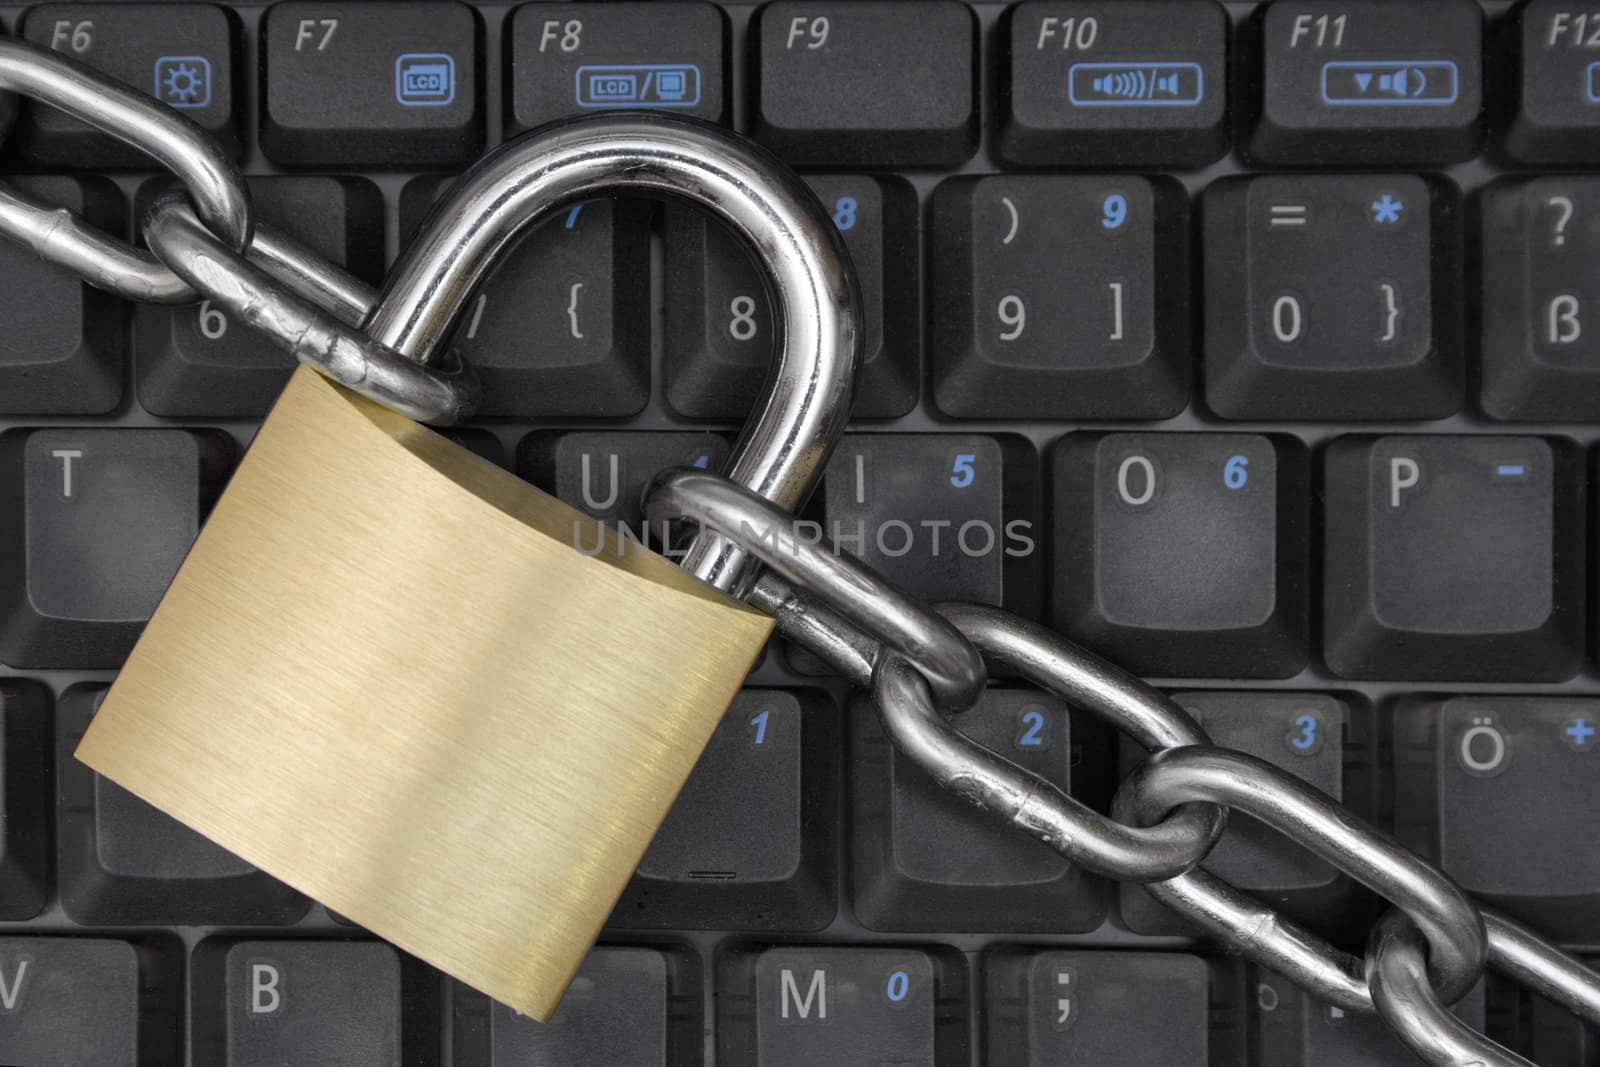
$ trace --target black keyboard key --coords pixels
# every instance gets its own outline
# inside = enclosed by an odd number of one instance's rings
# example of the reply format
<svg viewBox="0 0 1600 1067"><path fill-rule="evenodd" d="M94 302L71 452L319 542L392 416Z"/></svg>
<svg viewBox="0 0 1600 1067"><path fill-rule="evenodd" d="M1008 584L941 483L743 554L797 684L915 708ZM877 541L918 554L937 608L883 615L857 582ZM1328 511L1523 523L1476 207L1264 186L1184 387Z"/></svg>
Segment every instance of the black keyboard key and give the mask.
<svg viewBox="0 0 1600 1067"><path fill-rule="evenodd" d="M305 914L310 903L292 890L93 771L73 755L106 690L100 686L76 686L61 698L57 719L58 855L63 909L74 921L87 925L198 924L219 923L259 925L291 923Z"/></svg>
<svg viewBox="0 0 1600 1067"><path fill-rule="evenodd" d="M229 1067L281 1067L286 1064L334 1064L345 1067L435 1067L439 1062L437 977L387 944L361 941L207 940L194 951L191 1034L194 1062Z"/></svg>
<svg viewBox="0 0 1600 1067"><path fill-rule="evenodd" d="M1446 417L1461 407L1461 268L1454 193L1414 175L1375 176L1279 176L1218 181L1208 189L1204 201L1206 398L1215 413L1229 419L1418 419Z"/></svg>
<svg viewBox="0 0 1600 1067"><path fill-rule="evenodd" d="M1324 637L1327 665L1342 678L1558 681L1579 670L1584 615L1583 488L1566 445L1530 437L1347 437L1332 444L1326 454L1324 525Z"/></svg>
<svg viewBox="0 0 1600 1067"><path fill-rule="evenodd" d="M1021 165L1194 167L1211 162L1225 151L1229 137L1226 123L1228 18L1216 0L1131 0L1109 5L1088 0L1027 0L1008 13L1008 51L998 148L1005 160Z"/></svg>
<svg viewBox="0 0 1600 1067"><path fill-rule="evenodd" d="M1528 164L1600 164L1600 72L1600 11L1564 0L1529 0L1516 9L1506 35L1514 40L1519 72L1515 88L1515 108L1505 132L1505 148L1515 159Z"/></svg>
<svg viewBox="0 0 1600 1067"><path fill-rule="evenodd" d="M691 208L668 206L666 229L666 370L668 403L679 413L696 418L743 418L756 405L775 356L773 320L764 277L749 253L725 228ZM917 319L919 300L917 272L917 203L914 191L904 179L861 175L845 177L813 176L807 180L842 233L862 287L864 329L861 372L852 413L858 418L894 417L907 413L918 398Z"/></svg>
<svg viewBox="0 0 1600 1067"><path fill-rule="evenodd" d="M242 326L208 301L173 308L142 304L136 310L135 359L140 403L147 411L164 416L265 416L298 362L259 331ZM382 273L383 202L377 187L367 180L314 176L249 178L250 195L259 217L327 259L370 281ZM148 200L168 183L160 182L147 186L140 200Z"/></svg>
<svg viewBox="0 0 1600 1067"><path fill-rule="evenodd" d="M0 438L0 622L0 661L18 667L119 668L196 536L204 512L220 487L227 450L218 435L172 430L94 428L15 432Z"/></svg>
<svg viewBox="0 0 1600 1067"><path fill-rule="evenodd" d="M1026 564L1036 548L1037 529L1006 490L1023 477L1021 456L1008 457L1002 442L988 436L851 434L842 439L827 467L823 490L826 534L840 550L856 556L912 595L927 601L962 600L994 604L1017 599L1019 608L1035 600L1034 592L1015 580L1016 564Z"/></svg>
<svg viewBox="0 0 1600 1067"><path fill-rule="evenodd" d="M1585 267L1600 253L1600 178L1550 177L1526 180L1504 180L1491 185L1482 195L1482 297L1483 301L1482 400L1485 410L1496 419L1600 419L1600 336L1594 315L1600 308L1600 285Z"/></svg>
<svg viewBox="0 0 1600 1067"><path fill-rule="evenodd" d="M1214 744L1242 751L1278 766L1357 811L1370 810L1374 787L1370 773L1375 766L1367 720L1344 701L1325 694L1197 691L1172 696L1203 726ZM1309 853L1279 832L1244 814L1231 815L1225 835L1202 866L1232 885L1322 930L1331 917L1344 917L1354 883L1327 862ZM1193 934L1197 932L1138 885L1121 886L1121 914L1128 929L1145 934ZM1121 747L1124 774L1146 758L1144 751L1126 739ZM1353 789L1346 789L1346 764L1362 769L1351 772Z"/></svg>
<svg viewBox="0 0 1600 1067"><path fill-rule="evenodd" d="M1531 1016L1529 1026L1529 1051L1534 1062L1569 1065L1573 1067L1600 1067L1600 1027L1584 1023L1569 1010L1538 996L1531 996ZM1600 960L1590 959L1586 961L1591 968L1600 967Z"/></svg>
<svg viewBox="0 0 1600 1067"><path fill-rule="evenodd" d="M46 796L46 771L50 739L48 693L41 687L17 681L0 681L0 920L26 920L38 914L46 901L51 835Z"/></svg>
<svg viewBox="0 0 1600 1067"><path fill-rule="evenodd" d="M964 966L957 954L928 946L856 948L829 945L726 952L719 967L718 1064L727 1067L814 1067L822 1063L954 1067L968 1063Z"/></svg>
<svg viewBox="0 0 1600 1067"><path fill-rule="evenodd" d="M1019 932L1070 932L1096 929L1108 909L1102 885L1047 845L1017 831L998 827L993 817L943 789L888 742L869 700L861 699L852 713L853 862L855 914L869 929L901 931L993 930ZM1065 703L1035 691L990 688L979 705L951 721L959 732L1071 793L1074 742Z"/></svg>
<svg viewBox="0 0 1600 1067"><path fill-rule="evenodd" d="M180 993L177 961L159 950L118 940L52 937L0 937L0 1062L19 1066L92 1065L96 1067L177 1067L183 1062L179 1018Z"/></svg>
<svg viewBox="0 0 1600 1067"><path fill-rule="evenodd" d="M1097 1067L1207 1067L1210 1043L1211 977L1208 965L1197 957L1173 953L1131 952L1038 951L1014 949L991 954L985 964L987 1063L1016 1065L1093 1064Z"/></svg>
<svg viewBox="0 0 1600 1067"><path fill-rule="evenodd" d="M236 98L234 17L220 7L208 4L139 3L56 3L33 6L23 17L19 31L27 40L80 60L164 102L198 124L231 154L239 154L243 95ZM22 156L35 165L47 167L135 167L147 169L156 164L147 155L52 108L38 104L24 109L16 134Z"/></svg>
<svg viewBox="0 0 1600 1067"><path fill-rule="evenodd" d="M1422 1062L1376 1014L1350 1012L1317 1000L1277 974L1253 967L1253 1031L1258 1035L1259 1063L1280 1067L1416 1067ZM1456 1016L1481 1033L1486 1027L1485 990L1480 982L1452 1010ZM1565 1062L1558 1060L1540 1060L1551 1064Z"/></svg>
<svg viewBox="0 0 1600 1067"><path fill-rule="evenodd" d="M1475 0L1351 0L1331 8L1314 0L1274 0L1260 17L1261 76L1255 125L1249 151L1264 162L1321 165L1417 166L1461 161L1475 154L1481 146L1483 14Z"/></svg>
<svg viewBox="0 0 1600 1067"><path fill-rule="evenodd" d="M342 0L332 3L292 0L269 7L262 29L262 106L260 140L263 153L274 162L291 166L358 166L464 165L476 159L484 144L478 63L480 29L476 13L466 5L447 0Z"/></svg>
<svg viewBox="0 0 1600 1067"><path fill-rule="evenodd" d="M685 954L650 947L597 947L586 957L552 1018L540 1024L463 986L453 984L455 1067L680 1067L701 1062L704 1023L700 1013L698 969Z"/></svg>
<svg viewBox="0 0 1600 1067"><path fill-rule="evenodd" d="M570 505L629 534L643 543L659 543L662 539L649 537L643 510L644 497L655 475L668 467L683 466L719 471L726 465L730 450L727 440L713 433L669 432L540 431L525 438L519 452L519 470L522 476ZM578 546L592 551L594 546Z"/></svg>
<svg viewBox="0 0 1600 1067"><path fill-rule="evenodd" d="M1137 673L1168 676L1289 677L1307 663L1308 478L1304 453L1297 444L1252 434L1157 434L1073 434L1059 441L1052 454L1055 622L1060 629Z"/></svg>
<svg viewBox="0 0 1600 1067"><path fill-rule="evenodd" d="M1600 803L1600 701L1562 698L1458 697L1444 700L1416 700L1403 703L1395 716L1395 831L1406 844L1437 863L1469 892L1563 942L1590 942L1600 938L1600 855L1594 848L1593 812Z"/></svg>
<svg viewBox="0 0 1600 1067"><path fill-rule="evenodd" d="M451 341L480 373L484 388L478 414L488 416L587 415L595 418L638 414L650 396L649 207L644 201L599 199L569 207L545 220L505 258L467 303ZM402 231L412 234L450 178L422 178L408 186L401 201Z"/></svg>
<svg viewBox="0 0 1600 1067"><path fill-rule="evenodd" d="M32 250L10 241L0 242L0 323L0 414L103 414L115 407L122 397L126 339L122 306L116 298L86 284L67 269L43 263ZM105 178L7 177L8 181L31 198L75 213L90 225L116 233L124 229L124 204L116 188Z"/></svg>
<svg viewBox="0 0 1600 1067"><path fill-rule="evenodd" d="M766 930L817 930L832 920L836 910L838 737L837 712L826 696L769 690L745 690L735 698L644 856L608 923L613 927Z"/></svg>
<svg viewBox="0 0 1600 1067"><path fill-rule="evenodd" d="M528 4L514 10L509 30L511 77L509 132L522 132L554 120L622 108L660 110L719 122L726 115L724 57L726 32L723 14L710 3L687 2L668 5L636 3L568 3L556 8Z"/></svg>
<svg viewBox="0 0 1600 1067"><path fill-rule="evenodd" d="M1140 177L996 177L954 180L940 186L933 199L933 361L935 398L941 410L956 417L1039 418L1165 418L1176 414L1188 404L1189 329L1185 198L1175 184Z"/></svg>
<svg viewBox="0 0 1600 1067"><path fill-rule="evenodd" d="M751 134L792 163L827 166L930 166L958 164L974 154L979 132L976 73L977 25L968 5L939 0L890 2L781 2L768 4L757 12L751 33L757 42L756 95L751 116Z"/></svg>

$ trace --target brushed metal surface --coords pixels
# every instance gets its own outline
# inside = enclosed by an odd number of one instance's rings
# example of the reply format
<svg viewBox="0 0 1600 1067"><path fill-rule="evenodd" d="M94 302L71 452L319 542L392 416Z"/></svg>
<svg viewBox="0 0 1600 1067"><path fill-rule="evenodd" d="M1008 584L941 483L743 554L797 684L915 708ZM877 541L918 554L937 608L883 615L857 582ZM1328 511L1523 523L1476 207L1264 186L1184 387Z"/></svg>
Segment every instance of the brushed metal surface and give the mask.
<svg viewBox="0 0 1600 1067"><path fill-rule="evenodd" d="M256 439L76 752L89 766L259 867L451 975L537 1019L548 1017L771 630L771 619L735 602L462 448L301 368ZM606 544L596 556L573 550L581 545Z"/></svg>

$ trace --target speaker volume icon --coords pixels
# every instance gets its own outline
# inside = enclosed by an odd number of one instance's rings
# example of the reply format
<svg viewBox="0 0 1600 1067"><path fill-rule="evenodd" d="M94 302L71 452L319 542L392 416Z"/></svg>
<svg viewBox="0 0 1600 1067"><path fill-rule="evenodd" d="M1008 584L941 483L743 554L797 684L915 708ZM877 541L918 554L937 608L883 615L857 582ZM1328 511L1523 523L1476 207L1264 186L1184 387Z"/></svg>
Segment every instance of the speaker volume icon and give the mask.
<svg viewBox="0 0 1600 1067"><path fill-rule="evenodd" d="M1078 63L1069 70L1069 99L1077 107L1131 106L1136 107L1190 107L1198 105L1203 96L1203 74L1198 64L1181 63L1143 64L1137 63Z"/></svg>

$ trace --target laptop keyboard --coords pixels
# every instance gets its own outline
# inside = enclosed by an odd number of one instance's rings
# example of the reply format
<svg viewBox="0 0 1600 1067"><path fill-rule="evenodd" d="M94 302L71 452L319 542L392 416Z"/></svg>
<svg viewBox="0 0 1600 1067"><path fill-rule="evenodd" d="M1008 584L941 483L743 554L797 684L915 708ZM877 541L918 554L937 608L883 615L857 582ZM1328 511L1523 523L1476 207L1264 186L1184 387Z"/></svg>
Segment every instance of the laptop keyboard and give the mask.
<svg viewBox="0 0 1600 1067"><path fill-rule="evenodd" d="M280 4L0 3L0 29L84 59L177 107L238 154L262 218L374 283L458 173L502 139L560 118L642 106L731 124L800 167L844 237L863 284L866 359L853 422L804 518L920 597L992 602L1051 625L1171 691L1217 740L1290 770L1396 834L1480 897L1581 953L1600 954L1600 694L1589 569L1598 518L1586 494L1600 436L1600 10L1558 0L849 2L481 4L286 0ZM1377 1019L1344 1014L1207 943L1140 888L1115 886L982 819L893 752L867 704L801 650L775 644L734 703L552 1023L537 1025L432 971L195 835L72 759L76 742L290 368L286 358L213 306L129 308L10 246L0 253L0 1063L78 1067L696 1066L1048 1064L1303 1067L1414 1064ZM483 413L456 440L587 511L644 535L639 499L657 469L721 464L774 354L771 296L746 253L721 227L680 206L596 199L546 219L469 302L454 339L487 384ZM0 157L22 189L127 236L162 180L126 147L46 109L25 108ZM1051 697L1001 684L957 728L1101 809L1141 752ZM1241 817L1205 866L1356 950L1380 910L1371 893ZM1543 1065L1598 1067L1600 1035L1548 1003L1489 978L1454 1010Z"/></svg>

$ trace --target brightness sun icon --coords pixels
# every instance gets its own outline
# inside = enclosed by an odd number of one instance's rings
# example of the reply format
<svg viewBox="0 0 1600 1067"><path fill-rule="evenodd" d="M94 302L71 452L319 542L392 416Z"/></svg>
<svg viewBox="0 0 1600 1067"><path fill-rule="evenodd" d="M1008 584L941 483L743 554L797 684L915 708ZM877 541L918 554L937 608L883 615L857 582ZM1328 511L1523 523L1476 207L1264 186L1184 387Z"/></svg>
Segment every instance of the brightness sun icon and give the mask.
<svg viewBox="0 0 1600 1067"><path fill-rule="evenodd" d="M211 102L211 68L209 60L198 56L163 56L156 63L154 95L163 102L180 109L203 108Z"/></svg>
<svg viewBox="0 0 1600 1067"><path fill-rule="evenodd" d="M166 71L164 88L167 96L172 99L183 102L193 102L201 96L203 85L201 74L197 68L187 64L181 64L171 67Z"/></svg>

